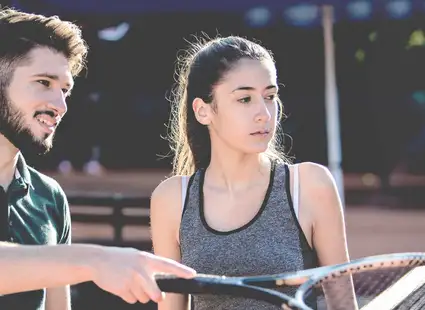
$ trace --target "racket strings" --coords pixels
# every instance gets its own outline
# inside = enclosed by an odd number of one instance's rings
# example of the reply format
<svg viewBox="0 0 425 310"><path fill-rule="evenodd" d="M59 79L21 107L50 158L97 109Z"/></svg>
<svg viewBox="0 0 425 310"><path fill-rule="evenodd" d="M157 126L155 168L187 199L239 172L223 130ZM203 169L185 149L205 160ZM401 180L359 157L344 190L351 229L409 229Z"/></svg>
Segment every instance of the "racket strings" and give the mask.
<svg viewBox="0 0 425 310"><path fill-rule="evenodd" d="M316 294L317 298L317 310L353 310L357 309L368 310L390 310L425 309L425 278L418 277L414 277L416 269L414 266L395 267L387 267L377 270L366 270L352 274L348 272L331 275L320 281L306 294L306 298L309 294ZM422 294L416 292L420 287L422 290Z"/></svg>
<svg viewBox="0 0 425 310"><path fill-rule="evenodd" d="M405 274L413 268L405 267L399 267L397 268L387 268L383 270L366 272L358 274L353 275L354 281L354 285L356 294L362 296L375 296L379 294L388 288L401 278Z"/></svg>

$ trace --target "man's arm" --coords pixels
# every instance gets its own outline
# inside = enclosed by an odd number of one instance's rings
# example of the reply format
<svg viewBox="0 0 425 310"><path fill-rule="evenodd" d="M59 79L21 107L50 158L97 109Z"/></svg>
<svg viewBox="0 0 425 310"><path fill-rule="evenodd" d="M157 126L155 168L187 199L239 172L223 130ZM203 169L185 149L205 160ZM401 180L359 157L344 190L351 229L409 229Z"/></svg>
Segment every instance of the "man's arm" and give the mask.
<svg viewBox="0 0 425 310"><path fill-rule="evenodd" d="M40 289L44 287L48 288L53 287L57 287L89 281L93 278L92 267L102 254L101 247L90 245L75 245L71 246L67 245L50 246L22 245L0 242L0 294L7 294Z"/></svg>
<svg viewBox="0 0 425 310"><path fill-rule="evenodd" d="M141 302L145 303L151 300L158 302L164 298L156 283L154 277L156 273L165 273L187 278L193 277L196 272L192 269L184 266L170 259L162 258L149 253L130 248L108 247L84 244L43 246L31 245L19 245L4 243L0 243L0 294L6 294L75 284L88 281L92 281L102 289L121 298L129 303Z"/></svg>

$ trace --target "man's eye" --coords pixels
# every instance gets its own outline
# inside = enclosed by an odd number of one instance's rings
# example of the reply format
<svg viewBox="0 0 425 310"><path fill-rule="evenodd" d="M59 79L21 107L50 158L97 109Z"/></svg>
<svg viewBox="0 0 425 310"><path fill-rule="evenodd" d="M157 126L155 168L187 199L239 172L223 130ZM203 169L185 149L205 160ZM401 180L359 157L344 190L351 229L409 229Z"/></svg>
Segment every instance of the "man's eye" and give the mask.
<svg viewBox="0 0 425 310"><path fill-rule="evenodd" d="M50 87L51 83L49 81L45 80L38 80L37 82L41 84L46 87Z"/></svg>

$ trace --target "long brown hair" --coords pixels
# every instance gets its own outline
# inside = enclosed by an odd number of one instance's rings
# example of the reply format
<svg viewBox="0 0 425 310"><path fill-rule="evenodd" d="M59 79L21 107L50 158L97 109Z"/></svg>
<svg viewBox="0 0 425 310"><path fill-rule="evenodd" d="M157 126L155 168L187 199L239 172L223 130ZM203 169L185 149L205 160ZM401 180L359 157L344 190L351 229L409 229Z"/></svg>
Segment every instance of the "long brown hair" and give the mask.
<svg viewBox="0 0 425 310"><path fill-rule="evenodd" d="M169 137L171 149L174 153L172 175L191 175L198 169L208 167L211 157L211 143L208 128L197 121L191 105L195 98L201 98L205 103L213 104L213 89L228 71L232 69L236 62L243 58L274 61L272 53L260 45L246 39L236 36L230 36L211 40L199 39L189 47L178 60L176 73L178 79L173 93ZM279 147L280 143L279 129L277 130L271 141L265 155L270 158L281 161L289 161ZM283 115L283 106L279 99L279 122Z"/></svg>

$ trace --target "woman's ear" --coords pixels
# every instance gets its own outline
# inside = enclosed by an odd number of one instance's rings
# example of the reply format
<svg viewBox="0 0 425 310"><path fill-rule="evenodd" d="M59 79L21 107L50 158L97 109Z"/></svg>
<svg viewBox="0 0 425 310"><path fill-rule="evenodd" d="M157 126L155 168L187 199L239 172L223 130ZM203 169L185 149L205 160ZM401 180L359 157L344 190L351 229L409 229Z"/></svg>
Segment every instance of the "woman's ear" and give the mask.
<svg viewBox="0 0 425 310"><path fill-rule="evenodd" d="M203 125L209 125L211 121L210 117L210 113L211 105L206 103L200 98L195 98L193 101L192 106L195 116L199 123Z"/></svg>

